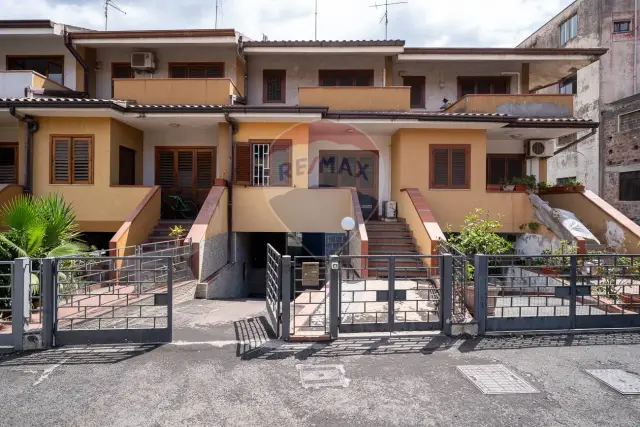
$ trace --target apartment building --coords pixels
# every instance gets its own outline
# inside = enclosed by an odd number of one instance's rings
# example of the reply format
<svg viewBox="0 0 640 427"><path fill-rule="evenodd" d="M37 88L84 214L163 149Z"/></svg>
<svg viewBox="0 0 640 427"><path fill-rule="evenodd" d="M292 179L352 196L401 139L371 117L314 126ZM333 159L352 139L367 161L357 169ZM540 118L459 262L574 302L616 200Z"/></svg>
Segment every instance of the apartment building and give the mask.
<svg viewBox="0 0 640 427"><path fill-rule="evenodd" d="M167 226L178 222L188 229L187 241L194 246L193 269L207 297L245 296L250 292L252 273L265 267L266 242L286 253L328 254L347 244L341 220L348 215L357 221L347 246L351 254L435 253L447 223L457 232L466 214L481 207L504 224L503 233L521 234L521 226L535 220L528 194L522 189L502 188L514 178L534 174L541 182L549 179L548 157L554 152L551 140L598 129L598 119L576 118L574 94L532 94L594 65L607 50L598 48L409 48L401 41L252 41L235 30L89 31L43 21L0 21L0 95L0 143L3 148L0 205L22 190L37 195L57 192L73 203L81 229L96 242L106 239L111 248L126 248L166 236ZM383 204L395 200L402 231L385 230ZM580 211L603 213L601 199L579 195ZM604 237L606 221L598 219L592 226Z"/></svg>
<svg viewBox="0 0 640 427"><path fill-rule="evenodd" d="M606 48L607 52L597 62L578 70L557 84L541 89L537 93L575 93L575 116L602 122L599 131L579 132L557 139L555 156L549 160L548 177L553 182L576 178L586 184L587 188L597 193L626 215L635 220L640 219L640 164L638 154L638 126L633 124L637 114L633 96L638 94L640 80L638 76L638 2L634 0L577 0L543 26L518 46L522 48Z"/></svg>

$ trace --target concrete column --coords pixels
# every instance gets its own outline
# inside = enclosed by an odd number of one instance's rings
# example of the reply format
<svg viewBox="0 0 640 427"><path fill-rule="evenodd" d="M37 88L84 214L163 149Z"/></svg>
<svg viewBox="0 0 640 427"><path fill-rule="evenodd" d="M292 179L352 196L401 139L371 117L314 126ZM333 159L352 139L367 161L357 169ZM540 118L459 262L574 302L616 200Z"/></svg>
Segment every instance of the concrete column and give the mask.
<svg viewBox="0 0 640 427"><path fill-rule="evenodd" d="M393 68L393 57L389 56L385 56L385 67L384 74L385 72L384 81L384 86L389 87L389 86L393 86L393 75L394 77Z"/></svg>
<svg viewBox="0 0 640 427"><path fill-rule="evenodd" d="M523 63L522 66L521 70L520 87L520 93L523 94L529 94L530 92L529 88L530 84L530 64L528 63Z"/></svg>

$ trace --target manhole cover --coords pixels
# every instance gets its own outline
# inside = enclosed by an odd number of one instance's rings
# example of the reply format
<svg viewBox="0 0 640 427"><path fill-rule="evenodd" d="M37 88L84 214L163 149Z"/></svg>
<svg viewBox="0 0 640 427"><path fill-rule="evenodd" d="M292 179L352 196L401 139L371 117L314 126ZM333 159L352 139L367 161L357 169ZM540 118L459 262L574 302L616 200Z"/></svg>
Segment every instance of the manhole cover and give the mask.
<svg viewBox="0 0 640 427"><path fill-rule="evenodd" d="M640 378L636 375L629 373L619 369L594 369L590 370L586 369L585 372L604 383L615 390L624 395L636 395L640 394Z"/></svg>
<svg viewBox="0 0 640 427"><path fill-rule="evenodd" d="M349 385L349 381L345 376L345 371L343 365L308 365L301 364L295 365L300 375L300 377L303 388L339 387L346 387Z"/></svg>
<svg viewBox="0 0 640 427"><path fill-rule="evenodd" d="M533 387L523 379L503 365L498 364L496 365L469 365L457 366L458 370L464 374L483 394L521 394L538 393L538 390Z"/></svg>

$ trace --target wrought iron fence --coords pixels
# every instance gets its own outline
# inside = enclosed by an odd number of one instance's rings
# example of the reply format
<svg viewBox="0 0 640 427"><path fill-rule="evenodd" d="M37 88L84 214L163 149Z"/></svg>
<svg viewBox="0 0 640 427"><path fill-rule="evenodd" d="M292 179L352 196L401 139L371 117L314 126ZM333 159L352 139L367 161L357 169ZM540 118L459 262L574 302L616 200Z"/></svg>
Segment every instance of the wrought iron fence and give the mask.
<svg viewBox="0 0 640 427"><path fill-rule="evenodd" d="M172 262L171 257L159 257L124 257L120 258L106 257L68 257L58 260L56 271L56 331L122 329L150 329L167 328L169 315ZM134 270L127 265L119 265L117 261L131 261L135 266Z"/></svg>
<svg viewBox="0 0 640 427"><path fill-rule="evenodd" d="M0 334L10 333L12 324L12 291L13 269L14 264L13 261L0 261Z"/></svg>

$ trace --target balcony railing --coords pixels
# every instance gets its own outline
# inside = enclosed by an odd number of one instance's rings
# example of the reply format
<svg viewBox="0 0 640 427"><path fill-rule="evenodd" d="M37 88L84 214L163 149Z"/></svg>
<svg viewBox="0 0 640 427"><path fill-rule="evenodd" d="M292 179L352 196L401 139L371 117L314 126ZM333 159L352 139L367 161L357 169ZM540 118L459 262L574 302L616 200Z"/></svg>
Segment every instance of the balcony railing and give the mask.
<svg viewBox="0 0 640 427"><path fill-rule="evenodd" d="M331 110L354 111L410 111L410 88L398 86L394 87L351 87L303 87L299 88L299 104L302 106L328 106Z"/></svg>
<svg viewBox="0 0 640 427"><path fill-rule="evenodd" d="M230 104L232 95L240 96L241 95L231 79L221 78L194 78L188 79L168 78L146 79L137 78L133 79L114 79L114 99L125 100L134 100L140 104L192 104L225 105Z"/></svg>
<svg viewBox="0 0 640 427"><path fill-rule="evenodd" d="M507 95L491 94L485 95L466 95L451 106L445 111L456 113L497 113L523 117L569 117L573 116L573 95L553 94L509 94Z"/></svg>
<svg viewBox="0 0 640 427"><path fill-rule="evenodd" d="M17 97L22 97L26 96L25 88L36 89L48 89L65 91L70 89L34 71L24 70L26 71L0 71L0 97L10 98Z"/></svg>

